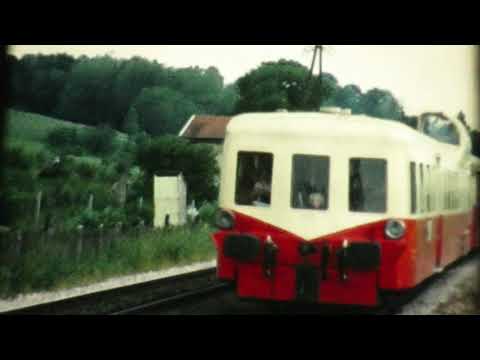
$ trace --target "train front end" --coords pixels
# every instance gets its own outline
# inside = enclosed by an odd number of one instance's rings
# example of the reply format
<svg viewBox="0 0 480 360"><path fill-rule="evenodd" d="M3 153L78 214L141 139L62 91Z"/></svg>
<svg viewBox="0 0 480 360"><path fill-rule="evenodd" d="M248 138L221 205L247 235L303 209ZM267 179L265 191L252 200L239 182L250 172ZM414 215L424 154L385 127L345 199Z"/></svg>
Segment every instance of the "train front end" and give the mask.
<svg viewBox="0 0 480 360"><path fill-rule="evenodd" d="M462 202L448 202L454 193L444 184L460 184L460 180L447 183L437 154L449 154L435 142L403 125L366 117L318 114L249 114L234 118L228 126L224 147L219 205L216 223L219 230L212 236L217 249L218 277L222 280L236 282L238 297L271 301L372 306L379 306L381 292L402 292L416 287L434 274L471 250L475 232L471 224L472 201L465 195ZM466 184L462 194L468 193L468 175L462 175L462 183ZM444 211L451 204L452 210Z"/></svg>
<svg viewBox="0 0 480 360"><path fill-rule="evenodd" d="M239 298L284 302L300 302L368 306L378 306L380 289L399 290L413 287L415 280L412 252L407 251L416 238L417 224L406 216L409 211L408 193L388 186L388 179L393 178L406 185L409 181L407 164L404 169L392 166L396 156L394 148L389 142L372 147L372 140L364 133L361 144L351 140L339 146L347 131L351 131L351 123L332 129L331 122L343 120L323 115L294 115L284 114L256 115L237 116L229 125L224 147L219 206L216 222L219 231L212 236L217 250L218 276L221 280L235 282ZM368 131L369 122L365 121L363 126L352 131Z"/></svg>

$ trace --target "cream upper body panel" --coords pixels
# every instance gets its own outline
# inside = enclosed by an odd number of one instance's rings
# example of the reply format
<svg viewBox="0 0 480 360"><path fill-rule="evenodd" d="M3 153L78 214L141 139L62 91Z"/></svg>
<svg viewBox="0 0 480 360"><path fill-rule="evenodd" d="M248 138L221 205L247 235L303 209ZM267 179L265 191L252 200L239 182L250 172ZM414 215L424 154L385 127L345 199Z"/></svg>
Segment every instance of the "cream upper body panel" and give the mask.
<svg viewBox="0 0 480 360"><path fill-rule="evenodd" d="M314 113L274 113L272 114L245 114L232 119L228 127L224 147L224 154L221 172L220 206L224 208L234 210L280 228L301 237L306 240L311 240L347 229L385 219L411 217L410 188L410 162L421 162L435 166L437 156L441 156L441 167L447 169L458 169L458 154L457 147L440 143L400 123L361 116L354 116ZM358 213L349 211L349 163L352 158L382 159L387 161L387 213ZM311 155L326 156L330 158L329 195L329 210L317 211L292 208L291 203L293 155ZM263 208L236 205L235 198L237 156L239 152L261 152L273 154L273 175L270 207Z"/></svg>

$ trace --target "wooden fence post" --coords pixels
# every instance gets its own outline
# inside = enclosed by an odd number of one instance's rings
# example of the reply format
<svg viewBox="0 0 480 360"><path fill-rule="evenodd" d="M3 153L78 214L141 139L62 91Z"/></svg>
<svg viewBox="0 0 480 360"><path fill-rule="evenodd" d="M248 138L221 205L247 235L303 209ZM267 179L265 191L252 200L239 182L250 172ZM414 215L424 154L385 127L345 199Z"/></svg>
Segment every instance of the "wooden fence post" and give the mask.
<svg viewBox="0 0 480 360"><path fill-rule="evenodd" d="M104 240L103 236L104 224L100 224L99 227L99 252L103 250L105 246L104 245Z"/></svg>
<svg viewBox="0 0 480 360"><path fill-rule="evenodd" d="M42 191L39 191L37 194L36 200L35 217L35 228L38 229L39 229L40 218L42 199L42 195L43 195Z"/></svg>
<svg viewBox="0 0 480 360"><path fill-rule="evenodd" d="M120 241L123 239L121 239L123 223L122 222L118 222L116 225L115 230L116 241Z"/></svg>
<svg viewBox="0 0 480 360"><path fill-rule="evenodd" d="M82 253L83 247L83 235L84 227L83 225L79 225L77 228L78 234L77 244L76 255L78 261Z"/></svg>
<svg viewBox="0 0 480 360"><path fill-rule="evenodd" d="M143 232L144 230L145 224L144 219L143 221L142 219L136 227L136 234L137 240Z"/></svg>
<svg viewBox="0 0 480 360"><path fill-rule="evenodd" d="M21 230L19 228L16 233L15 251L15 255L18 256L20 256L22 252L23 236L23 234Z"/></svg>
<svg viewBox="0 0 480 360"><path fill-rule="evenodd" d="M92 194L90 194L89 199L87 210L91 212L92 210L93 212L94 196L93 194Z"/></svg>

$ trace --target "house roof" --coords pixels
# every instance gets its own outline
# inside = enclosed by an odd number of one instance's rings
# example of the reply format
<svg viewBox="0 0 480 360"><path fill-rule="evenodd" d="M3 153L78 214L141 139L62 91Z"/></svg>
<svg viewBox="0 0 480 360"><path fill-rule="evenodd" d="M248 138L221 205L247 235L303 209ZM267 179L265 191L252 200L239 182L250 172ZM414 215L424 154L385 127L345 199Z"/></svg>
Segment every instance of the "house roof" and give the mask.
<svg viewBox="0 0 480 360"><path fill-rule="evenodd" d="M179 136L191 139L200 140L224 140L226 135L226 129L232 117L221 116L201 115L193 115L189 120L180 133Z"/></svg>

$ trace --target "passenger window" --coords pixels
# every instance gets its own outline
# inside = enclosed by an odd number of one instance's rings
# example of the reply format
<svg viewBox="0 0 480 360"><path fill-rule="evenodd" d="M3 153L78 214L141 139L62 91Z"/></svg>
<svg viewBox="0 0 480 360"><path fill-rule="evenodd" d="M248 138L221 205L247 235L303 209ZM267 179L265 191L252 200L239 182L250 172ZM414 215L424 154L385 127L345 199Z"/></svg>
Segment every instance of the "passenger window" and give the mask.
<svg viewBox="0 0 480 360"><path fill-rule="evenodd" d="M381 213L385 213L387 208L387 161L379 159L350 159L350 211L355 212Z"/></svg>
<svg viewBox="0 0 480 360"><path fill-rule="evenodd" d="M416 165L414 162L410 162L410 171L411 201L411 213L416 215L417 211L417 188L416 169Z"/></svg>
<svg viewBox="0 0 480 360"><path fill-rule="evenodd" d="M330 161L329 157L299 155L293 156L293 164L291 204L292 208L297 209L327 210L329 206L329 181Z"/></svg>
<svg viewBox="0 0 480 360"><path fill-rule="evenodd" d="M269 207L271 204L271 193L273 169L273 154L261 153L241 152L238 154L236 188L236 201L237 205L264 207Z"/></svg>

